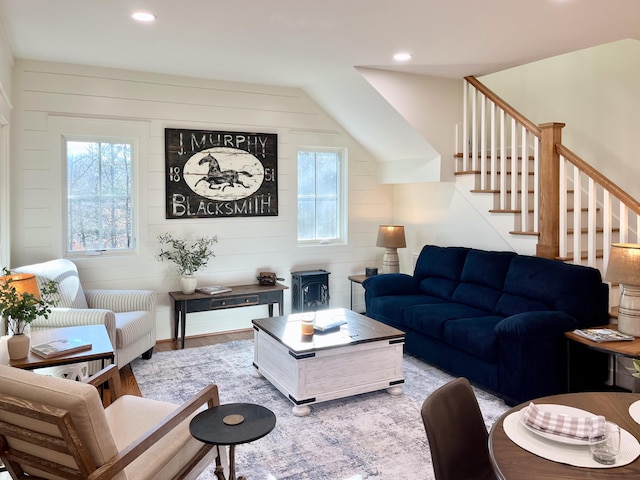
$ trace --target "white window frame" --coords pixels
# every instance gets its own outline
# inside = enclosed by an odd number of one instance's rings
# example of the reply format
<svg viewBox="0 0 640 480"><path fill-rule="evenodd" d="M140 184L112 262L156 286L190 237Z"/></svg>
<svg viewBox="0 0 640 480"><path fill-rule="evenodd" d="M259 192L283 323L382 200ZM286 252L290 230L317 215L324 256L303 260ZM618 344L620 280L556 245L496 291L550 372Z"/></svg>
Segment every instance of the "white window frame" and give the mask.
<svg viewBox="0 0 640 480"><path fill-rule="evenodd" d="M64 242L65 256L70 257L97 254L104 255L125 254L136 251L137 247L137 196L136 192L137 178L136 166L138 157L137 150L137 142L135 138L118 137L91 135L64 135L62 141L63 148L64 178L63 192L64 198L63 208L64 214ZM129 248L98 250L90 250L78 251L68 250L69 246L69 212L68 207L69 203L68 178L68 161L67 146L68 142L80 142L114 144L126 144L130 145L131 151L131 156L130 160L131 164L131 199L131 244Z"/></svg>
<svg viewBox="0 0 640 480"><path fill-rule="evenodd" d="M150 124L146 121L124 120L50 115L51 152L60 152L52 158L59 173L60 199L54 206L61 220L58 235L59 240L58 247L61 256L68 258L78 258L101 256L142 256L141 247L147 243L146 229L140 227L147 224L147 200L139 192L147 192L147 179L141 172L147 172L147 148L150 138ZM132 226L133 232L133 248L107 251L97 251L67 252L67 229L67 173L65 145L65 139L76 140L89 140L132 143L132 189L131 196L133 216Z"/></svg>
<svg viewBox="0 0 640 480"><path fill-rule="evenodd" d="M297 183L296 186L296 235L298 246L338 245L346 245L348 242L348 199L347 195L348 189L348 153L347 148L343 147L311 146L301 146L297 148L296 157L296 170L297 178L299 177L298 166L298 155L302 152L325 153L338 153L338 160L339 164L338 173L338 205L337 218L338 237L329 239L325 238L318 238L306 240L297 239L298 225L298 218L297 214L299 203L298 205Z"/></svg>

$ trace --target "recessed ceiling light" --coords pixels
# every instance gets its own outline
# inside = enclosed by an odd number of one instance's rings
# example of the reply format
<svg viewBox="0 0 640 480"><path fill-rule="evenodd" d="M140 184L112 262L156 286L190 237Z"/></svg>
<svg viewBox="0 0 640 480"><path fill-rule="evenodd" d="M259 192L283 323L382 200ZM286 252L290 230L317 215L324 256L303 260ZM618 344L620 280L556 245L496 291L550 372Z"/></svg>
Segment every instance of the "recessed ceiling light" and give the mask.
<svg viewBox="0 0 640 480"><path fill-rule="evenodd" d="M411 59L412 57L413 56L409 53L404 52L400 52L393 55L394 60L399 61L407 61Z"/></svg>
<svg viewBox="0 0 640 480"><path fill-rule="evenodd" d="M142 22L151 22L155 20L156 20L156 16L154 14L147 12L143 12L139 11L141 12L134 12L131 16L134 20Z"/></svg>

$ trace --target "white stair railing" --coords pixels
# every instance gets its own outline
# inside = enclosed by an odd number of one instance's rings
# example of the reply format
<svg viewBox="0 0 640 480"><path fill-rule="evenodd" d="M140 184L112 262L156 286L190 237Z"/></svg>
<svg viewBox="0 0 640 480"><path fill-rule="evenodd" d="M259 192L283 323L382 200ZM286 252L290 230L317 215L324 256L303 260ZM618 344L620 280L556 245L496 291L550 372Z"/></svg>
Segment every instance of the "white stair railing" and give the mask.
<svg viewBox="0 0 640 480"><path fill-rule="evenodd" d="M462 153L456 164L456 173L474 173L477 179L475 191L492 193L498 196L496 211L514 213L514 233L540 234L540 215L540 182L541 128L531 122L471 76L464 81L463 100ZM578 264L585 264L606 271L611 243L619 242L640 243L640 203L631 197L564 146L558 143L555 148L559 156L559 219L558 258Z"/></svg>

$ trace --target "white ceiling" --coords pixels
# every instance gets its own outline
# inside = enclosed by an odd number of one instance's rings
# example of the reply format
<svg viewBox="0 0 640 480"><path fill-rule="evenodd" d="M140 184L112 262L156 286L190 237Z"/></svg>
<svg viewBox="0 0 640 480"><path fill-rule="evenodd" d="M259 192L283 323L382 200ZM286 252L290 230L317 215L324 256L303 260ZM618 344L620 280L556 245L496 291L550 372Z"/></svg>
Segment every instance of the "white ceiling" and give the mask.
<svg viewBox="0 0 640 480"><path fill-rule="evenodd" d="M640 0L224 0L0 0L0 12L15 56L20 58L85 64L234 81L304 87L331 77L355 66L366 66L439 76L460 78L465 75L479 75L588 47L626 38L640 39ZM152 25L137 24L129 18L131 11L140 9L152 11L158 20ZM404 66L395 65L391 55L399 49L411 52L414 59Z"/></svg>

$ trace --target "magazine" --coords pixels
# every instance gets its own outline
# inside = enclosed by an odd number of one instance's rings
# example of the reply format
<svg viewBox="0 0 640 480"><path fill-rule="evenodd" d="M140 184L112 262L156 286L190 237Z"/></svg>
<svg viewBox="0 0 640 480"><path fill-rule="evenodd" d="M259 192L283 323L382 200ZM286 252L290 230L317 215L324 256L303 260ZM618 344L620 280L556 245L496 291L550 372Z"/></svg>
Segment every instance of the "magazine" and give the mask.
<svg viewBox="0 0 640 480"><path fill-rule="evenodd" d="M91 349L92 345L91 342L78 338L67 338L65 339L60 339L31 346L31 351L40 356L46 358L50 358Z"/></svg>
<svg viewBox="0 0 640 480"><path fill-rule="evenodd" d="M208 286L205 286L196 288L196 292L202 293L210 295L213 295L221 293L230 292L231 288L226 286L218 285L212 285Z"/></svg>
<svg viewBox="0 0 640 480"><path fill-rule="evenodd" d="M605 328L595 328L593 329L578 329L574 330L574 333L595 342L599 343L617 341L629 341L634 340L634 336L621 333L619 331Z"/></svg>

